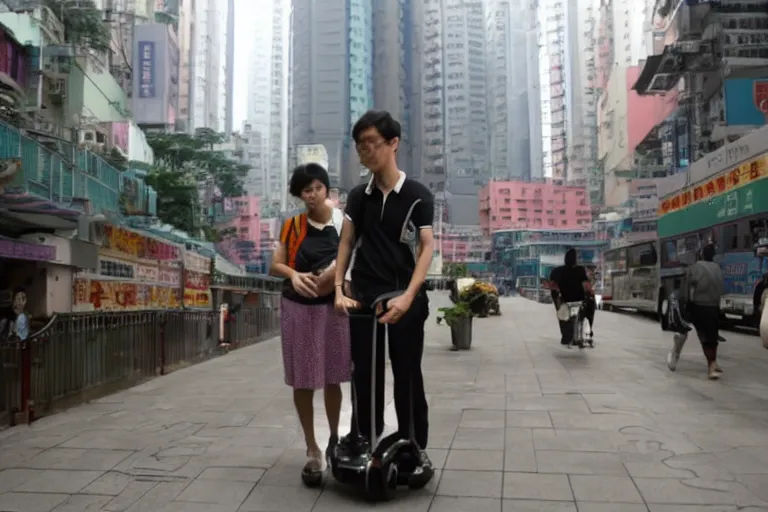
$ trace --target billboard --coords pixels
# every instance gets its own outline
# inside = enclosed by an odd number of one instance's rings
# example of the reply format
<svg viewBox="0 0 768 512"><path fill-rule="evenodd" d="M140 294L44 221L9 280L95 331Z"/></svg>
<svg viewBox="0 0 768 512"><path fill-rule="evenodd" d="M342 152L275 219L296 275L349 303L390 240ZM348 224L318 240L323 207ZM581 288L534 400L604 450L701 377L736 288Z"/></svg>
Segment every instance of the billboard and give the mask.
<svg viewBox="0 0 768 512"><path fill-rule="evenodd" d="M178 107L179 89L178 46L165 24L150 23L137 25L134 29L132 111L135 122L139 125L172 125L175 121L175 113Z"/></svg>
<svg viewBox="0 0 768 512"><path fill-rule="evenodd" d="M764 78L739 78L726 80L724 86L725 110L726 123L730 126L747 125L753 125L764 126L768 117L768 77Z"/></svg>
<svg viewBox="0 0 768 512"><path fill-rule="evenodd" d="M153 98L156 96L155 77L155 70L156 50L155 43L151 41L140 41L138 44L139 55L138 53L139 67L139 98Z"/></svg>

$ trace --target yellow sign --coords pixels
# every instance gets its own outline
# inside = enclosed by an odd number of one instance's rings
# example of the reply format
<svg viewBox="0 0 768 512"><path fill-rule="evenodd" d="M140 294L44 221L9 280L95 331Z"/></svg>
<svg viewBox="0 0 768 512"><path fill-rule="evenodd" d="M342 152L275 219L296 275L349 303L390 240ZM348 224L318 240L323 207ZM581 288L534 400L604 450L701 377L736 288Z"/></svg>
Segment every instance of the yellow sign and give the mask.
<svg viewBox="0 0 768 512"><path fill-rule="evenodd" d="M712 178L703 183L685 188L681 191L661 201L658 208L658 216L676 211L697 203L710 200L714 197L768 176L768 155L758 158Z"/></svg>

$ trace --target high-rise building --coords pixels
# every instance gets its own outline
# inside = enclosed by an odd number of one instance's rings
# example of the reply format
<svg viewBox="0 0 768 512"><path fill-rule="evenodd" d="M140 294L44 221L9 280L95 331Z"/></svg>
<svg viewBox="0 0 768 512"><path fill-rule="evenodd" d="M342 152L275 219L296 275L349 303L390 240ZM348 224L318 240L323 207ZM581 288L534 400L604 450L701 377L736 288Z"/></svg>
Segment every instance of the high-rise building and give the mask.
<svg viewBox="0 0 768 512"><path fill-rule="evenodd" d="M272 22L263 29L255 32L249 74L247 123L252 131L259 134L255 139L263 146L257 151L253 148L254 154L259 153L260 159L248 163L252 166L252 174L258 174L260 178L249 180L260 187L249 192L262 197L262 207L280 211L284 209L287 195L288 171L288 88L289 28L290 6L287 0L267 0L260 5L266 18Z"/></svg>
<svg viewBox="0 0 768 512"><path fill-rule="evenodd" d="M550 152L547 163L551 167L552 178L569 181L573 185L588 186L588 172L596 165L597 144L596 121L596 103L594 86L595 74L595 58L594 23L597 15L595 0L544 0L540 5L545 18L542 25L544 53L549 67L548 86L548 97L544 99L543 109L549 125L544 131L549 140L545 146Z"/></svg>
<svg viewBox="0 0 768 512"><path fill-rule="evenodd" d="M491 175L494 179L517 180L543 177L543 167L539 73L539 53L536 3L529 0L490 0L487 5L487 50L489 149Z"/></svg>
<svg viewBox="0 0 768 512"><path fill-rule="evenodd" d="M200 128L208 128L218 131L223 131L226 102L226 68L224 60L226 45L226 19L227 3L216 0L199 0L195 3L194 24L191 59L192 63L190 93L190 132Z"/></svg>
<svg viewBox="0 0 768 512"><path fill-rule="evenodd" d="M235 0L228 0L226 38L226 89L224 130L227 134L231 134L234 130L234 120L233 116L234 102L234 61L235 51L234 47L235 35Z"/></svg>
<svg viewBox="0 0 768 512"><path fill-rule="evenodd" d="M332 185L349 188L358 183L362 168L351 141L351 127L364 112L373 107L373 0L294 0L291 26L291 73L293 86L291 94L291 152L299 146L322 144L329 155L329 173Z"/></svg>

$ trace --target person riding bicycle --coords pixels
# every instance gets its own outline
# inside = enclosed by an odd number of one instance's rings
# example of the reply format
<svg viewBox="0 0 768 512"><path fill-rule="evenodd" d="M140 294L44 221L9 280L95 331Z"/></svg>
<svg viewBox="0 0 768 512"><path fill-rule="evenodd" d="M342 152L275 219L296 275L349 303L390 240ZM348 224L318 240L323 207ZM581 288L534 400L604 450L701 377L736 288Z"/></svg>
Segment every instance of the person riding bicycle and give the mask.
<svg viewBox="0 0 768 512"><path fill-rule="evenodd" d="M570 248L565 252L564 265L556 268L551 273L550 278L552 299L557 311L563 303L574 302L582 302L594 295L590 281L585 268L577 264L577 254L575 248ZM574 332L574 326L571 320L566 321L558 320L561 333L561 345L569 345L573 342Z"/></svg>

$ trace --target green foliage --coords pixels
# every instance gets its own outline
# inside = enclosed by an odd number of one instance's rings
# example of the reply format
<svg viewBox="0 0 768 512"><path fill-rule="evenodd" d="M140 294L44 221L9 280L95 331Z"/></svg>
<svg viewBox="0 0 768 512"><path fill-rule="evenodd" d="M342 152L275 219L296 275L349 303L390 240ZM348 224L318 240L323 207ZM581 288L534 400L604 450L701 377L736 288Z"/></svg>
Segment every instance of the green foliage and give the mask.
<svg viewBox="0 0 768 512"><path fill-rule="evenodd" d="M469 304L465 302L460 301L449 307L443 307L438 309L439 313L441 313L442 317L449 326L455 325L461 318L470 318L474 316L474 314Z"/></svg>
<svg viewBox="0 0 768 512"><path fill-rule="evenodd" d="M158 216L162 221L188 233L194 233L196 225L196 213L198 206L197 189L196 185L183 170L177 170L157 164L147 176L147 182L157 193L157 202Z"/></svg>
<svg viewBox="0 0 768 512"><path fill-rule="evenodd" d="M226 136L209 129L200 129L193 136L185 133L167 133L147 134L147 142L153 148L156 164L150 172L148 181L158 193L158 218L192 234L197 226L205 230L203 234L208 241L218 241L221 237L212 229L196 224L196 214L198 202L197 183L206 182L211 178L224 197L236 197L245 195L243 181L249 170L249 166L240 164L231 160L222 152L213 150L214 146L224 141Z"/></svg>
<svg viewBox="0 0 768 512"><path fill-rule="evenodd" d="M45 0L45 4L60 20L64 26L66 41L74 45L91 49L100 53L106 53L110 52L111 34L108 24L104 22L102 13L97 7L93 0Z"/></svg>
<svg viewBox="0 0 768 512"><path fill-rule="evenodd" d="M460 278L467 277L469 273L467 265L464 263L445 263L443 267L443 275L447 277L454 278Z"/></svg>

